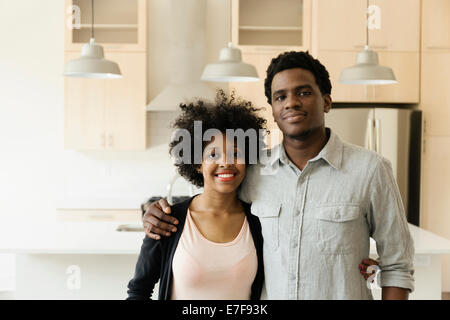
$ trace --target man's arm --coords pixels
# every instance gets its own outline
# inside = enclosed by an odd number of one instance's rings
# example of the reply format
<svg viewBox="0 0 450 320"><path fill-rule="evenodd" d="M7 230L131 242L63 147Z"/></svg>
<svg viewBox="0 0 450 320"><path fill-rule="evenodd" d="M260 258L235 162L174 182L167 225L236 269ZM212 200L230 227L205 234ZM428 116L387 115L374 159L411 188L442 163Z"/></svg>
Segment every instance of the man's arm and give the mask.
<svg viewBox="0 0 450 320"><path fill-rule="evenodd" d="M382 300L408 300L409 294L409 290L407 289L402 288L398 287L383 287L382 290Z"/></svg>
<svg viewBox="0 0 450 320"><path fill-rule="evenodd" d="M146 207L145 213L142 218L145 233L147 237L151 238L155 240L159 240L161 236L170 236L172 232L176 232L176 225L178 224L178 220L170 215L171 213L171 209L169 204L165 198L164 198L152 203Z"/></svg>
<svg viewBox="0 0 450 320"><path fill-rule="evenodd" d="M380 278L380 285L383 289L382 294L382 299L407 299L410 292L414 291L414 280L413 276L414 272L413 264L414 250L413 240L410 234L409 229L400 194L393 173L392 168L388 160L381 158L378 162L369 183L369 188L370 206L367 218L369 226L370 236L376 241L377 251L380 258L379 265L381 269Z"/></svg>

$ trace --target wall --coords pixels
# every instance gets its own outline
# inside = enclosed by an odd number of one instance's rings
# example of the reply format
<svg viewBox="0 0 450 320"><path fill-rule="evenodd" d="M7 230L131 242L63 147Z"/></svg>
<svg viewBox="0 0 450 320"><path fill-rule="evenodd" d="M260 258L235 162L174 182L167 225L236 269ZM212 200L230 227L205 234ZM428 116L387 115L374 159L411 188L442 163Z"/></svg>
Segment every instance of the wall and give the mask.
<svg viewBox="0 0 450 320"><path fill-rule="evenodd" d="M171 132L166 125L174 115L170 113L148 114L148 134L151 148L142 152L80 152L63 149L63 143L63 70L64 36L65 17L63 0L0 0L0 12L8 14L2 14L0 32L2 43L0 54L0 151L0 224L12 220L16 224L55 219L57 206L68 205L81 200L102 205L111 201L119 205L133 205L138 209L140 202L153 195L165 194L165 187L174 170L167 152L167 142ZM160 0L149 0L149 31L148 98L153 99L168 82L168 62L166 49L169 41L165 27L171 22L168 18L170 1ZM217 60L219 51L227 42L227 28L226 1L207 0L207 61L211 62ZM13 263L10 256L0 255L0 274L5 277L13 273ZM0 290L12 287L0 278ZM184 187L177 182L178 193L184 193Z"/></svg>

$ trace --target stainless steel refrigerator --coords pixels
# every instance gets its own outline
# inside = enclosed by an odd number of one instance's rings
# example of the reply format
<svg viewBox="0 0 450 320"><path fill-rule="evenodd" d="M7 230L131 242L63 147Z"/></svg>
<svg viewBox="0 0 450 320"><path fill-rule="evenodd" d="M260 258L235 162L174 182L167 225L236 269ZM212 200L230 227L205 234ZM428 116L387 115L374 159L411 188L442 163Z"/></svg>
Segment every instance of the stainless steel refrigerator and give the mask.
<svg viewBox="0 0 450 320"><path fill-rule="evenodd" d="M347 106L343 105L334 107L325 116L325 125L335 131L342 140L375 151L390 160L402 198L408 222L415 225L419 226L420 216L420 171L422 128L422 114L420 110L415 110L396 105L383 105L375 107L368 107L364 105L357 105Z"/></svg>

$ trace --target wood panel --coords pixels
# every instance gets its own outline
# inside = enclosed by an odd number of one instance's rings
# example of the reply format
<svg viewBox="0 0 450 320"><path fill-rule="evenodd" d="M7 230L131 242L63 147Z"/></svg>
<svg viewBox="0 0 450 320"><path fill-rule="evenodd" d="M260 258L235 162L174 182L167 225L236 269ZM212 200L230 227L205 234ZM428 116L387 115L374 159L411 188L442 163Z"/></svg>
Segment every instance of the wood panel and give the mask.
<svg viewBox="0 0 450 320"><path fill-rule="evenodd" d="M450 1L446 0L422 0L422 49L425 51L437 51L450 52Z"/></svg>
<svg viewBox="0 0 450 320"><path fill-rule="evenodd" d="M107 145L107 149L118 150L145 150L146 146L146 53L126 53L110 52L105 55L106 59L111 59L119 64L123 77L122 79L115 79L105 82L105 118Z"/></svg>
<svg viewBox="0 0 450 320"><path fill-rule="evenodd" d="M421 103L420 107L424 113L424 119L426 123L426 135L437 136L450 136L450 53L441 53L423 52L422 57L421 94Z"/></svg>
<svg viewBox="0 0 450 320"><path fill-rule="evenodd" d="M105 80L97 79L65 78L65 92L64 97L65 101L64 116L65 122L64 133L65 149L94 150L102 149L105 144L105 111L104 107L105 91ZM80 54L67 52L64 57L66 61L79 58Z"/></svg>

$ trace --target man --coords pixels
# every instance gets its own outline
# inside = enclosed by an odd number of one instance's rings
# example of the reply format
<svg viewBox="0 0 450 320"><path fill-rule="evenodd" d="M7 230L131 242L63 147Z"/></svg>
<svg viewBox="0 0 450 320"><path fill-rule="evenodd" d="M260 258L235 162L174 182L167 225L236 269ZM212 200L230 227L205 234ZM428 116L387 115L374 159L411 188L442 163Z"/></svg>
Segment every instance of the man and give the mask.
<svg viewBox="0 0 450 320"><path fill-rule="evenodd" d="M260 218L264 240L265 285L262 298L273 299L372 299L371 293L355 266L369 255L370 237L376 240L381 275L382 299L407 299L409 292L414 289L413 268L412 262L414 253L413 243L408 227L401 199L389 161L374 152L343 142L324 123L324 114L329 112L332 104L329 74L323 65L306 52L287 52L273 59L267 70L265 85L265 94L272 109L274 119L283 134L283 143L271 150L270 162L250 167L240 193L240 199L252 203L251 211ZM170 235L175 220L161 211L170 212L166 200L151 205L144 216L143 221L147 236Z"/></svg>

